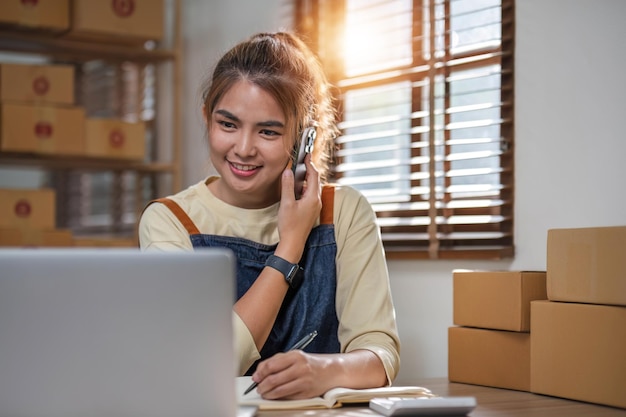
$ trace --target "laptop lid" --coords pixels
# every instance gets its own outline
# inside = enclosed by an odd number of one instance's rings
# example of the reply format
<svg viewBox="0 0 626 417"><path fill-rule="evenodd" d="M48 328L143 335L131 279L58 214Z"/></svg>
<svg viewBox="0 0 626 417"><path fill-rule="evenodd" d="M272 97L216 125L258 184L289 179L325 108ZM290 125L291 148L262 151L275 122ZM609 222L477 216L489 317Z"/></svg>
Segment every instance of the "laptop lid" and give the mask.
<svg viewBox="0 0 626 417"><path fill-rule="evenodd" d="M143 252L133 249L17 249L0 251L0 415L37 417L132 416L235 416L237 411L234 382L236 373L232 329L232 306L235 295L235 267L233 255L225 250L214 249L192 252Z"/></svg>

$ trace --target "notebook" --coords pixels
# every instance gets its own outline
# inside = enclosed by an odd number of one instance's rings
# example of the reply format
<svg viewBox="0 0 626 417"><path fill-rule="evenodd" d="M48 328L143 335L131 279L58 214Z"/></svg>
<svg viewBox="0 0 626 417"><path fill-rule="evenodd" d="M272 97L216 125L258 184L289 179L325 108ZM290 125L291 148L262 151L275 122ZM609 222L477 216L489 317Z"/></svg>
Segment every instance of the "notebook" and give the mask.
<svg viewBox="0 0 626 417"><path fill-rule="evenodd" d="M254 406L261 410L284 410L330 408L336 408L341 407L345 404L367 404L371 399L378 398L426 398L437 397L429 389L419 386L389 386L376 388L354 389L339 387L331 389L321 396L307 399L291 400L270 400L264 399L255 391L244 394L246 388L250 385L252 381L250 376L237 377L237 400L240 405Z"/></svg>
<svg viewBox="0 0 626 417"><path fill-rule="evenodd" d="M232 307L235 295L234 258L230 252L217 249L193 252L141 252L135 249L20 249L0 250L0 415L37 417L132 416L168 417L175 416L236 416L238 412L234 380L236 370L233 350Z"/></svg>

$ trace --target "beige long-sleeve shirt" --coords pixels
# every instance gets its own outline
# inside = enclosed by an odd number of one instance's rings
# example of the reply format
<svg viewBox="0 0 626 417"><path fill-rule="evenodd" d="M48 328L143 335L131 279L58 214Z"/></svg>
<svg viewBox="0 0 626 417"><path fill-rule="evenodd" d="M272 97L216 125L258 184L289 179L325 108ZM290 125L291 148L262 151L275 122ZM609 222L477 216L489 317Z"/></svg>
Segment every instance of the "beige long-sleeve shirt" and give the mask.
<svg viewBox="0 0 626 417"><path fill-rule="evenodd" d="M335 190L333 218L337 248L336 262L337 272L336 309L339 321L338 336L342 352L348 352L358 349L366 349L375 353L383 363L389 384L395 379L399 368L399 342L386 262L378 228L375 222L375 214L366 199L356 189L338 185ZM170 197L185 211L201 233L243 238L269 245L278 243L279 237L277 224L279 203L260 209L243 209L229 205L215 197L206 186L214 177L198 183ZM193 250L188 232L171 211L162 204L151 204L145 210L140 221L139 230L140 245L143 250ZM242 320L233 312L233 319L237 353L240 372L245 372L260 356L250 333Z"/></svg>

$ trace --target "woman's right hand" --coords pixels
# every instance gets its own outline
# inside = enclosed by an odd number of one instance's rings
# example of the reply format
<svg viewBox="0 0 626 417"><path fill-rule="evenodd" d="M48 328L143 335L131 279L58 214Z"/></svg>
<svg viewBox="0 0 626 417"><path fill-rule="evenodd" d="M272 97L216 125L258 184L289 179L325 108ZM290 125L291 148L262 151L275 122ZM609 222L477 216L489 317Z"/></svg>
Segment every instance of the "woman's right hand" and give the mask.
<svg viewBox="0 0 626 417"><path fill-rule="evenodd" d="M285 169L282 175L280 207L278 213L278 230L280 240L275 254L293 263L298 263L302 255L307 238L310 232L315 225L321 210L321 194L320 175L311 160L311 155L307 155L305 159L306 169L306 182L300 199L295 200L294 177L290 168Z"/></svg>

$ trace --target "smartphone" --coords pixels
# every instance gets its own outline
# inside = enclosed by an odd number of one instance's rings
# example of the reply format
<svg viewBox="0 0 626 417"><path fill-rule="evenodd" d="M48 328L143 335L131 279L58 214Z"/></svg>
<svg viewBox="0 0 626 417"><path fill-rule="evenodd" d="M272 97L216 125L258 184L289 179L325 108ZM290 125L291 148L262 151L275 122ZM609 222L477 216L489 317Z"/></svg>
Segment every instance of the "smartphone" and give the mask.
<svg viewBox="0 0 626 417"><path fill-rule="evenodd" d="M303 187L306 175L306 167L304 163L305 156L313 151L314 142L316 138L316 129L313 127L308 127L303 131L299 142L295 144L292 154L292 170L294 175L295 185L295 196L297 200L302 196Z"/></svg>

